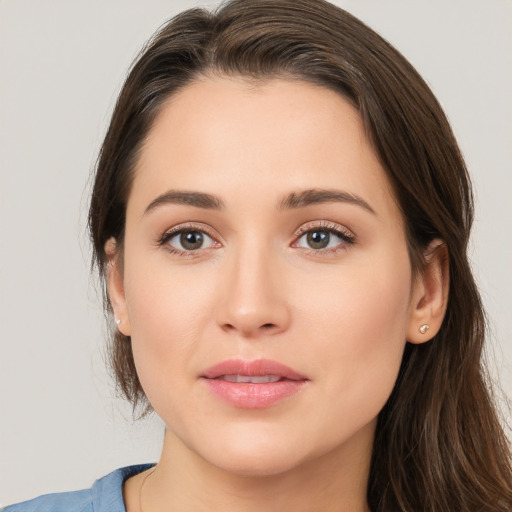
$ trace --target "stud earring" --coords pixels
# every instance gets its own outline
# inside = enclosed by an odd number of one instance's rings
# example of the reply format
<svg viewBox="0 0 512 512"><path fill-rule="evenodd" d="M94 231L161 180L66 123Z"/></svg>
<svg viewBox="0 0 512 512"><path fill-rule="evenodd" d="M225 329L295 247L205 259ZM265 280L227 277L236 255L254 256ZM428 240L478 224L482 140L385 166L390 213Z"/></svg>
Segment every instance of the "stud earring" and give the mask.
<svg viewBox="0 0 512 512"><path fill-rule="evenodd" d="M121 320L116 318L115 321L116 325L119 325L121 322Z"/></svg>
<svg viewBox="0 0 512 512"><path fill-rule="evenodd" d="M425 334L428 330L430 327L430 325L428 324L424 324L419 327L419 331L421 334Z"/></svg>

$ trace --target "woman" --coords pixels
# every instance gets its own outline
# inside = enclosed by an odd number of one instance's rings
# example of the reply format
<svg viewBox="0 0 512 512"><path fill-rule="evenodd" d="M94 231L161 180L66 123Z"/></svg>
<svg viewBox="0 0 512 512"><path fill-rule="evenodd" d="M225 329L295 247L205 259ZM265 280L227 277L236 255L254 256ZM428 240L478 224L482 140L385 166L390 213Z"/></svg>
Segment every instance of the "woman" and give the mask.
<svg viewBox="0 0 512 512"><path fill-rule="evenodd" d="M319 0L283 1L230 1L213 15L199 10L187 11L165 26L142 53L122 89L100 156L90 211L90 225L97 264L107 286L106 304L113 317L112 357L120 387L135 407L153 408L167 425L162 455L157 466L124 468L101 480L89 491L42 498L6 510L199 510L436 510L511 510L512 504L510 452L485 385L480 363L484 328L482 308L465 254L472 218L472 196L466 169L444 114L426 85L401 55L367 27L343 11Z"/></svg>

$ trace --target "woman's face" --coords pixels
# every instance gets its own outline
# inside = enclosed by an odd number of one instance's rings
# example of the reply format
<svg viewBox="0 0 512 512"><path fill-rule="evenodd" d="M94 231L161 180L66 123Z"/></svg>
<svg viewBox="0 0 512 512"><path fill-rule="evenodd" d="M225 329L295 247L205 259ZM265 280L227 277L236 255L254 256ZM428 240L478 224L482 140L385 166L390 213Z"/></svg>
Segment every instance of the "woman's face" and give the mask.
<svg viewBox="0 0 512 512"><path fill-rule="evenodd" d="M272 80L254 84L241 79L205 78L184 88L167 102L156 119L141 153L128 203L122 274L120 268L110 276L110 294L123 333L130 336L138 374L149 401L167 425L170 435L191 453L220 468L244 474L275 474L331 454L348 457L370 453L376 417L393 389L409 329L414 328L415 291L402 220L384 172L367 139L358 112L337 93L304 82Z"/></svg>

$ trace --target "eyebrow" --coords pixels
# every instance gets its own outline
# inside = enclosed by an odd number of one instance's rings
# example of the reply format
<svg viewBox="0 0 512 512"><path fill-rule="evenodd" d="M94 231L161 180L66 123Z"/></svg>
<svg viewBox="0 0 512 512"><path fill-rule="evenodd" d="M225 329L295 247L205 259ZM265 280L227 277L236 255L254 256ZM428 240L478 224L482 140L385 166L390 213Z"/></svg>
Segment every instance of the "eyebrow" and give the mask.
<svg viewBox="0 0 512 512"><path fill-rule="evenodd" d="M310 189L292 193L283 198L279 205L279 209L283 210L288 209L294 209L314 205L333 202L339 202L353 204L361 207L373 214L376 215L375 210L362 198L354 194L343 191L330 189Z"/></svg>
<svg viewBox="0 0 512 512"><path fill-rule="evenodd" d="M144 215L161 206L168 204L173 204L193 206L198 208L220 210L224 208L224 204L221 199L213 195L205 193L192 191L182 191L170 190L154 199L147 207L144 212Z"/></svg>
<svg viewBox="0 0 512 512"><path fill-rule="evenodd" d="M343 191L330 189L309 189L298 192L293 192L285 196L279 203L278 209L282 210L295 209L320 204L334 202L339 202L353 204L359 206L376 215L375 210L362 198L354 194ZM205 209L222 210L225 206L222 200L217 196L203 192L170 190L154 199L147 207L144 212L145 215L157 208L164 205L170 204L185 205Z"/></svg>

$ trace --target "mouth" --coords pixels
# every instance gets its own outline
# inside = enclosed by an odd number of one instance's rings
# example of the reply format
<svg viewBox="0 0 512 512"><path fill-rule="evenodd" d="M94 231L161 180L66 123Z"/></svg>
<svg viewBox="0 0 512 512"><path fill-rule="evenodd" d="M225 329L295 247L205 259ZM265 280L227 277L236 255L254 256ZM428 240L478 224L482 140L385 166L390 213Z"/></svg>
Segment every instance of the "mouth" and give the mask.
<svg viewBox="0 0 512 512"><path fill-rule="evenodd" d="M272 375L252 376L236 374L237 375L224 375L216 378L229 382L236 383L250 383L259 384L277 382L284 378L277 375Z"/></svg>
<svg viewBox="0 0 512 512"><path fill-rule="evenodd" d="M275 361L262 359L251 361L236 359L231 359L215 365L205 371L201 377L208 389L214 396L235 407L249 409L258 409L270 407L294 395L303 389L309 380L307 377L282 364Z"/></svg>

